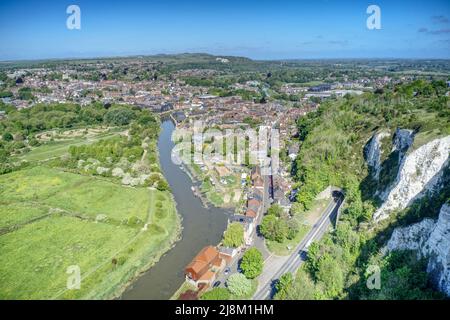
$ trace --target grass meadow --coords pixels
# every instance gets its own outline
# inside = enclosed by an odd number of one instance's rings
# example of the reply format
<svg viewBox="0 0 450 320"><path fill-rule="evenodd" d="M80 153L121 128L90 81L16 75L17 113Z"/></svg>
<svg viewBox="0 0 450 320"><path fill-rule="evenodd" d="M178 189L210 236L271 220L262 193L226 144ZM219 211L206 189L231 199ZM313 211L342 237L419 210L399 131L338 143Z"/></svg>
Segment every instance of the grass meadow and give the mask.
<svg viewBox="0 0 450 320"><path fill-rule="evenodd" d="M104 299L116 296L133 277L156 262L178 237L180 228L180 222L170 193L147 188L135 188L125 187L105 179L74 174L43 166L42 165L0 176L0 299ZM81 272L81 288L77 290L68 290L66 284L69 276L66 272L68 267L77 265Z"/></svg>

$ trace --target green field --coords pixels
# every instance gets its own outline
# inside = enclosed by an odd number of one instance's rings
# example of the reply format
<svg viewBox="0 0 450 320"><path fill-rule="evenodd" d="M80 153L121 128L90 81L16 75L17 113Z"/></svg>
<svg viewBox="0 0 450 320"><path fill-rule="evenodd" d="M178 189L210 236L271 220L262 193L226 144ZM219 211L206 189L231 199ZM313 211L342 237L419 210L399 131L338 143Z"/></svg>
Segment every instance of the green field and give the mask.
<svg viewBox="0 0 450 320"><path fill-rule="evenodd" d="M139 272L155 263L178 237L180 222L170 193L151 189L123 187L107 180L64 172L59 170L40 166L0 176L0 230L4 230L0 237L0 299L27 299L110 298L118 294L129 281ZM68 276L66 268L73 265L79 266L81 271L81 290L67 290L66 285ZM95 221L99 214L105 217L100 221Z"/></svg>
<svg viewBox="0 0 450 320"><path fill-rule="evenodd" d="M31 161L42 161L62 156L68 152L70 146L80 146L80 145L93 143L101 139L105 139L110 138L118 134L113 132L111 133L105 133L99 134L94 137L87 138L81 137L70 139L64 139L66 140L48 142L38 147L33 149L29 152L25 154L18 157L18 159L22 160Z"/></svg>

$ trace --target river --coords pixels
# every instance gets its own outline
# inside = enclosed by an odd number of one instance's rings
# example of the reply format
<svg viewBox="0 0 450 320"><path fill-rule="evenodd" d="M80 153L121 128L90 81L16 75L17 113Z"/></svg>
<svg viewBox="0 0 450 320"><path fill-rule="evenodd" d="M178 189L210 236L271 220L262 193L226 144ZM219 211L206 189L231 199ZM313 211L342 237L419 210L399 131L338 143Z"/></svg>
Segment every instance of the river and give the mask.
<svg viewBox="0 0 450 320"><path fill-rule="evenodd" d="M183 231L181 240L176 243L175 247L164 255L157 264L144 273L123 293L121 298L125 300L143 300L147 299L156 300L168 300L184 281L184 268L201 249L205 246L219 243L226 228L229 211L213 207L206 209L198 198L194 196L191 190L192 182L185 172L171 161L171 151L174 145L171 139L171 135L175 128L174 124L169 120L164 120L158 142L161 167L163 173L171 187L172 193L177 204L178 213L182 216Z"/></svg>

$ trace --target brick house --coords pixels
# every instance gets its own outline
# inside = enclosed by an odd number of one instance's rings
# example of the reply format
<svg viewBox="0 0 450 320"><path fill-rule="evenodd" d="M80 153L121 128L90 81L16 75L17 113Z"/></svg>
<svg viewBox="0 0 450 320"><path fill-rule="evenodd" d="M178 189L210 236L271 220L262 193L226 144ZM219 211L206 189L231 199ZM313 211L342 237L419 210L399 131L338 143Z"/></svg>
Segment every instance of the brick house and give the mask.
<svg viewBox="0 0 450 320"><path fill-rule="evenodd" d="M208 246L203 248L185 268L185 274L186 280L193 285L198 288L201 286L211 286L215 280L217 273L221 271L225 266L226 262L221 256L219 252L214 246Z"/></svg>

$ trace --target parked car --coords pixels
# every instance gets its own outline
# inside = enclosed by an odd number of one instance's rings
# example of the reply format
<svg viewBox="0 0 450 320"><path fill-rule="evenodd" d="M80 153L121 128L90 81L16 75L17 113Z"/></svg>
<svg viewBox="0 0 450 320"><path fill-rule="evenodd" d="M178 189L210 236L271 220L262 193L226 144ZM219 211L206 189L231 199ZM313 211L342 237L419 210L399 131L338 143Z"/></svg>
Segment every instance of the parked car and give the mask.
<svg viewBox="0 0 450 320"><path fill-rule="evenodd" d="M220 286L221 285L221 281L217 281L213 284L213 288L216 288Z"/></svg>
<svg viewBox="0 0 450 320"><path fill-rule="evenodd" d="M228 266L224 271L225 275L228 275L231 271L231 270Z"/></svg>

